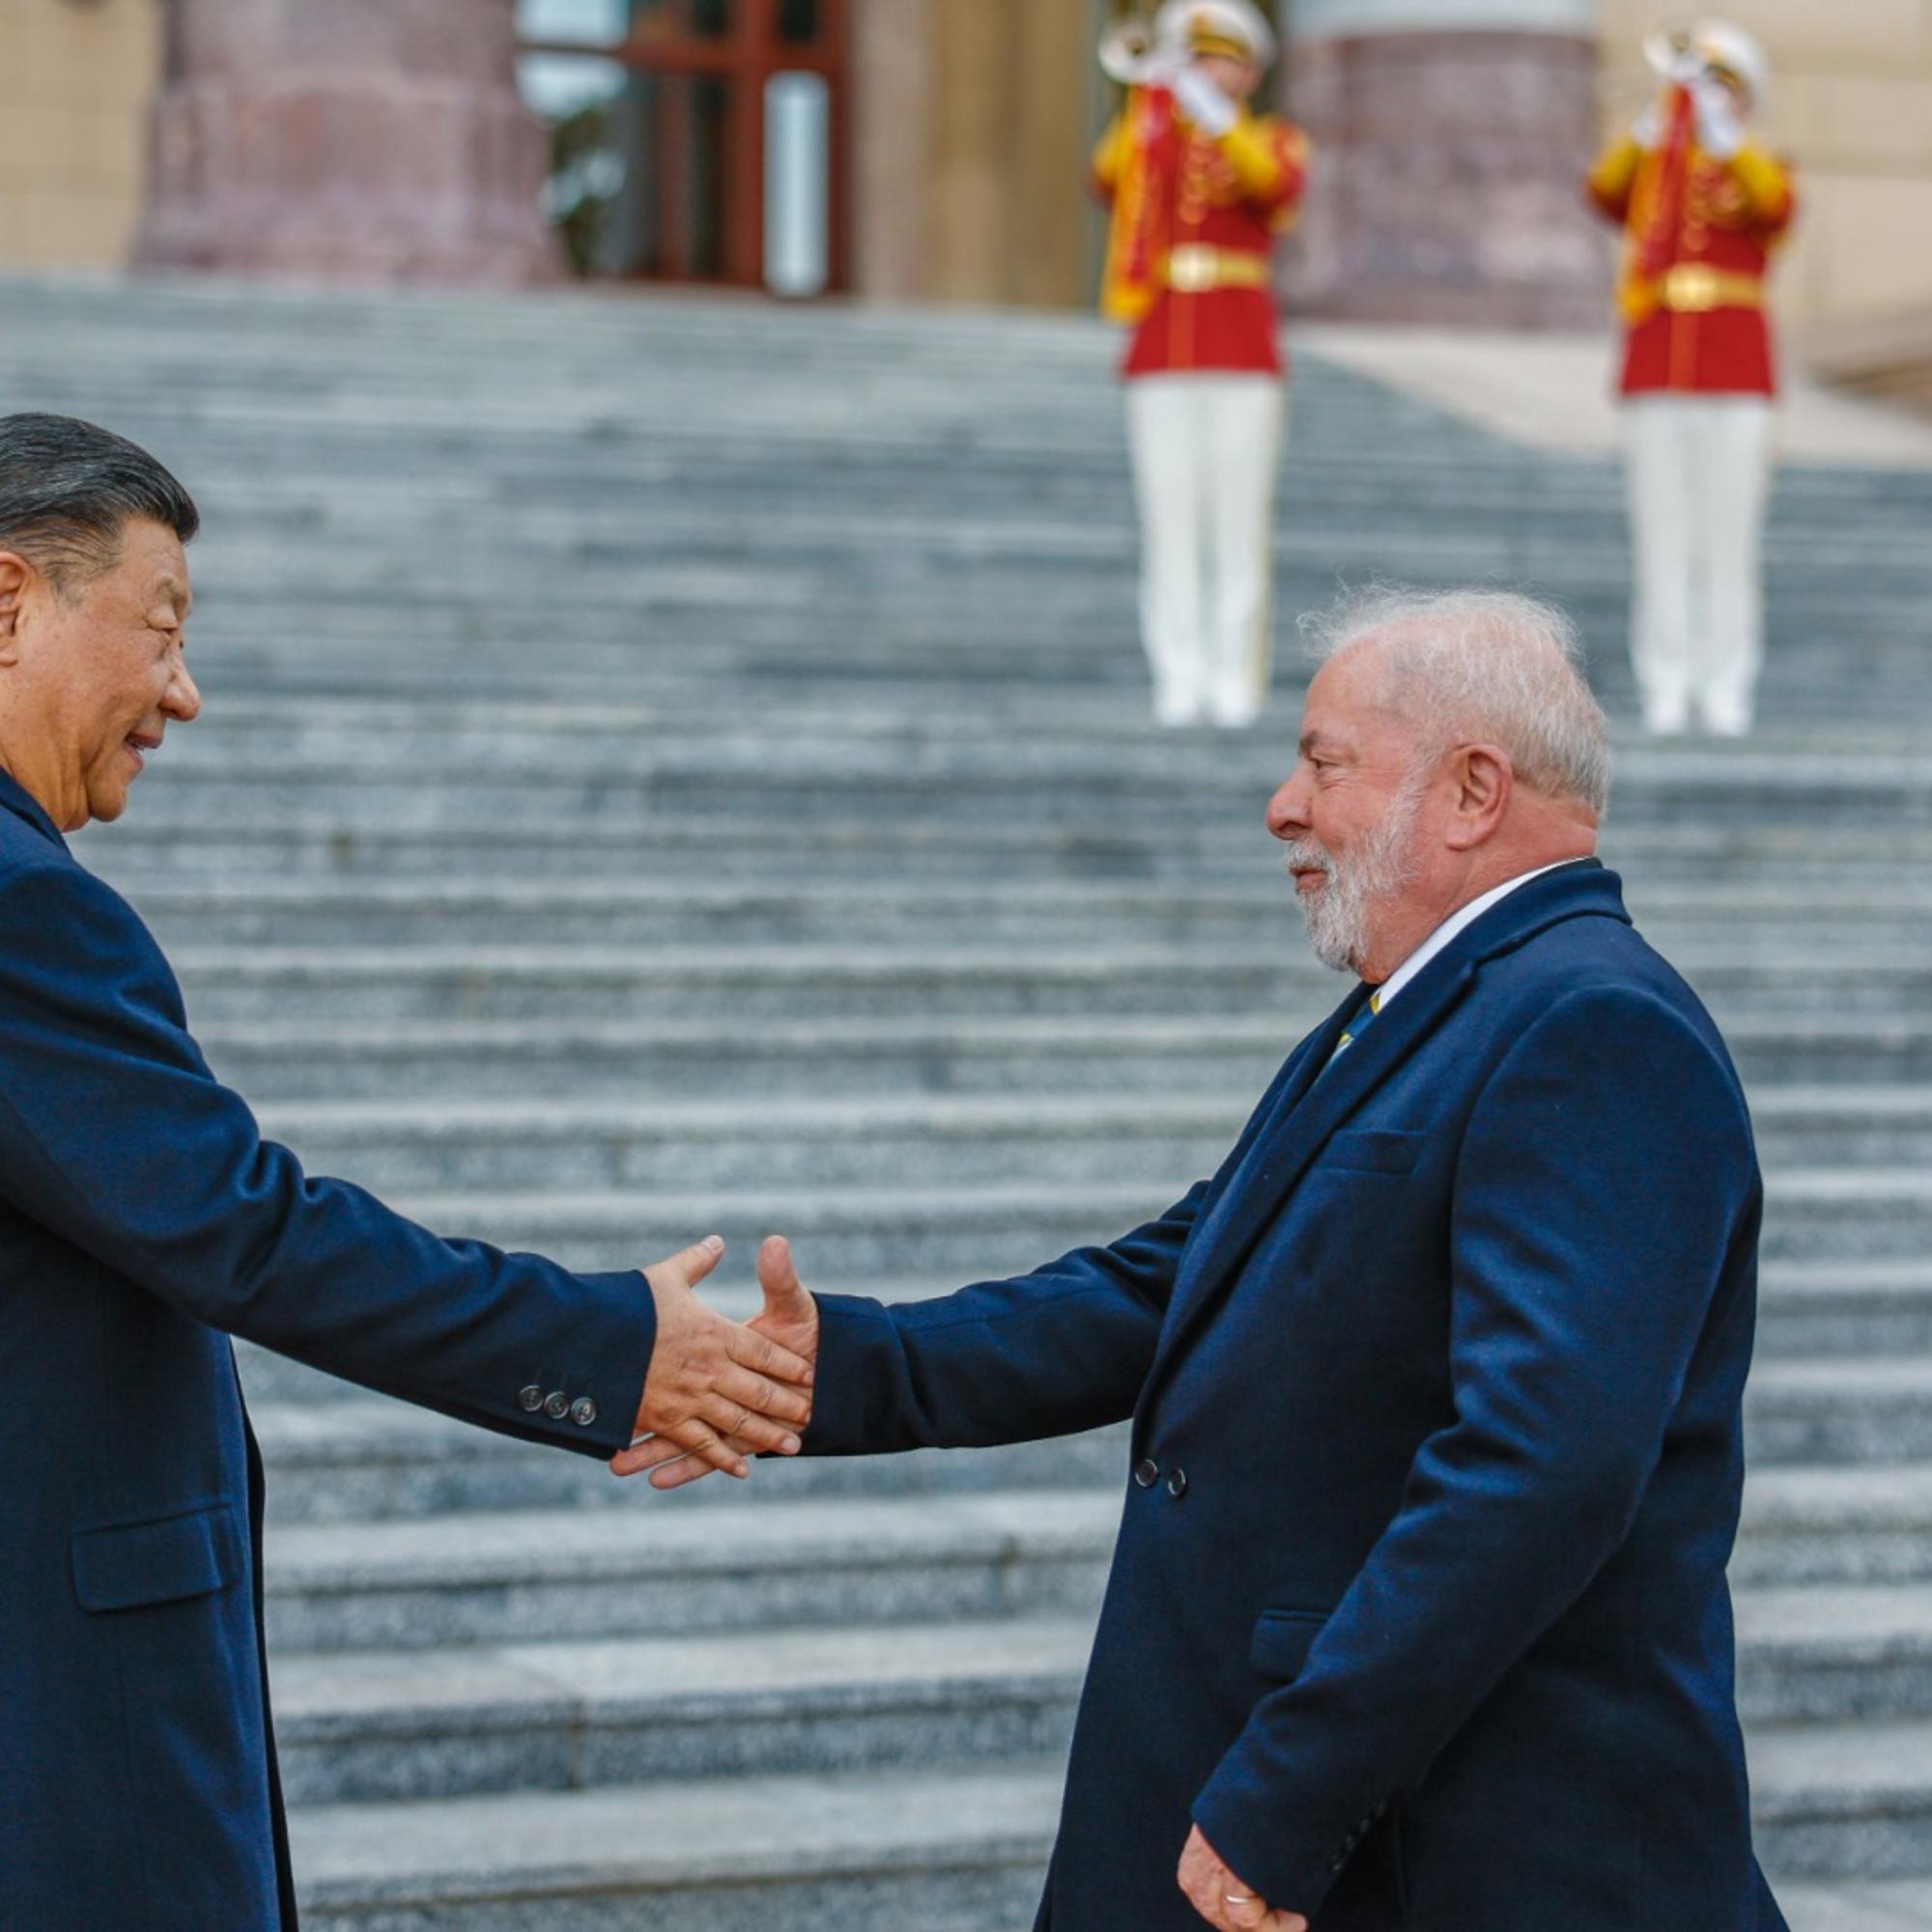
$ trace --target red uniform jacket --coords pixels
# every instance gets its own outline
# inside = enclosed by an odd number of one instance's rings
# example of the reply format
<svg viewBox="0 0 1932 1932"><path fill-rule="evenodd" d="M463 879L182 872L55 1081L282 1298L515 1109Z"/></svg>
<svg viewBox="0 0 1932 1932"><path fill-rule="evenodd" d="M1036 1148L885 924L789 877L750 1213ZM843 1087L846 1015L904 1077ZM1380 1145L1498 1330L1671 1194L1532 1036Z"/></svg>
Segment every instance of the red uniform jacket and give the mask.
<svg viewBox="0 0 1932 1932"><path fill-rule="evenodd" d="M1679 90L1667 102L1665 130L1660 146L1647 150L1630 135L1607 148L1589 177L1589 196L1597 211L1625 229L1627 239L1619 305L1629 329L1621 388L1625 395L1661 391L1772 394L1776 388L1771 336L1764 307L1764 285L1771 252L1791 222L1795 201L1790 174L1776 159L1748 141L1735 156L1721 160L1697 147L1690 130L1689 99Z"/></svg>
<svg viewBox="0 0 1932 1932"><path fill-rule="evenodd" d="M1205 134L1179 115L1166 90L1138 90L1099 143L1093 161L1093 187L1109 206L1123 192L1142 200L1134 239L1145 257L1139 297L1114 309L1137 319L1122 372L1128 378L1186 371L1282 373L1276 307L1270 284L1271 241L1293 222L1305 183L1309 143L1297 128L1275 118L1244 116L1219 140Z"/></svg>

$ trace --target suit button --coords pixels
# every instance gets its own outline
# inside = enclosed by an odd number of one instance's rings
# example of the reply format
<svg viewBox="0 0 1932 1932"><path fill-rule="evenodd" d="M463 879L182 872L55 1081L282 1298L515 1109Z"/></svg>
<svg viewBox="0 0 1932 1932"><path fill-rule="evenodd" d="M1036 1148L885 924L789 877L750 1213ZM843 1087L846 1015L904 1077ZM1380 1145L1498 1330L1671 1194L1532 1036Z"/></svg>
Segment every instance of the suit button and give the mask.
<svg viewBox="0 0 1932 1932"><path fill-rule="evenodd" d="M571 1420L580 1427L588 1427L596 1420L597 1410L594 1401L586 1397L579 1399L573 1404L570 1412Z"/></svg>
<svg viewBox="0 0 1932 1932"><path fill-rule="evenodd" d="M568 1399L562 1391L554 1391L544 1400L543 1412L553 1420L561 1420L568 1414L570 1406Z"/></svg>
<svg viewBox="0 0 1932 1932"><path fill-rule="evenodd" d="M536 1413L544 1405L544 1392L539 1385L532 1384L525 1387L520 1393L518 1399L520 1407L526 1413Z"/></svg>
<svg viewBox="0 0 1932 1932"><path fill-rule="evenodd" d="M1185 1496L1189 1488L1188 1478L1184 1469L1177 1467L1168 1477L1167 1488L1171 1496L1178 1501Z"/></svg>
<svg viewBox="0 0 1932 1932"><path fill-rule="evenodd" d="M1135 1483L1144 1490L1151 1489L1159 1481L1160 1470L1156 1463L1151 1459L1144 1459L1135 1465L1133 1476Z"/></svg>

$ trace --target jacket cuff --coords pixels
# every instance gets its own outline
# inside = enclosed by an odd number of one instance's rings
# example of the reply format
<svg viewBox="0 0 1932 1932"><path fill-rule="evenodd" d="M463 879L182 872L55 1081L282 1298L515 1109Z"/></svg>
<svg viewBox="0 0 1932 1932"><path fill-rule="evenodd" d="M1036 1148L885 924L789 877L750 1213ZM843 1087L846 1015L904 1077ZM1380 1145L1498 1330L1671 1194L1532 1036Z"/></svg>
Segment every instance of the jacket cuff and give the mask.
<svg viewBox="0 0 1932 1932"><path fill-rule="evenodd" d="M582 1322L574 1327L569 1350L546 1360L533 1355L516 1387L502 1390L497 1406L515 1433L533 1441L606 1460L630 1446L656 1340L656 1309L648 1283L639 1270L635 1269L575 1277L585 1298Z"/></svg>
<svg viewBox="0 0 1932 1932"><path fill-rule="evenodd" d="M819 1336L812 1389L812 1417L801 1436L803 1456L865 1455L879 1433L873 1368L882 1346L895 1346L892 1325L884 1305L872 1298L818 1293Z"/></svg>
<svg viewBox="0 0 1932 1932"><path fill-rule="evenodd" d="M1273 1908L1313 1918L1361 1843L1387 1812L1387 1801L1378 1801L1355 1817L1341 1816L1330 1804L1309 1803L1264 1781L1246 1763L1238 1741L1197 1797L1192 1819L1226 1866Z"/></svg>

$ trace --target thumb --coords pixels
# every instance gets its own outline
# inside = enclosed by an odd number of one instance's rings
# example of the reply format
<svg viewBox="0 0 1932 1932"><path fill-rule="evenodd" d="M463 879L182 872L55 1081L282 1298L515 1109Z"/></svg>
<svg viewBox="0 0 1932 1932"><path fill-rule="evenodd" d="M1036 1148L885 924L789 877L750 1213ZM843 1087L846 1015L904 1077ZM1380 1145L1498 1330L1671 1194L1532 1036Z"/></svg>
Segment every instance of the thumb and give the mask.
<svg viewBox="0 0 1932 1932"><path fill-rule="evenodd" d="M724 1251L723 1237L713 1235L642 1271L655 1290L673 1284L689 1291L715 1269Z"/></svg>
<svg viewBox="0 0 1932 1932"><path fill-rule="evenodd" d="M757 1271L766 1313L776 1316L796 1313L798 1301L810 1299L800 1280L789 1241L780 1235L765 1239L760 1249Z"/></svg>

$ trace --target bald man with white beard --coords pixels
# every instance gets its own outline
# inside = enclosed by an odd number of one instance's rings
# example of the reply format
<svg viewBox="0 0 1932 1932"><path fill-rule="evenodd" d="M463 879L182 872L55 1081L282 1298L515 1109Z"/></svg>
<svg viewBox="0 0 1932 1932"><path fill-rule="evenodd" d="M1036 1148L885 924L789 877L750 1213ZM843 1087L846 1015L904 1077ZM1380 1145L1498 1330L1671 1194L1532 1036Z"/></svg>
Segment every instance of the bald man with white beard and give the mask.
<svg viewBox="0 0 1932 1932"><path fill-rule="evenodd" d="M1054 1932L1786 1932L1753 1855L1726 1579L1744 1476L1740 1400L1751 1351L1761 1188L1745 1099L1719 1035L1690 989L1636 933L1594 847L1611 779L1603 721L1562 613L1510 594L1376 592L1326 620L1294 768L1268 809L1318 953L1357 983L1287 1061L1225 1164L1160 1216L1115 1243L912 1306L805 1293L781 1239L762 1253L767 1336L817 1363L807 1455L1032 1440L1132 1419L1120 1538L1086 1687L1039 1926ZM668 1450L618 1459L679 1481Z"/></svg>

